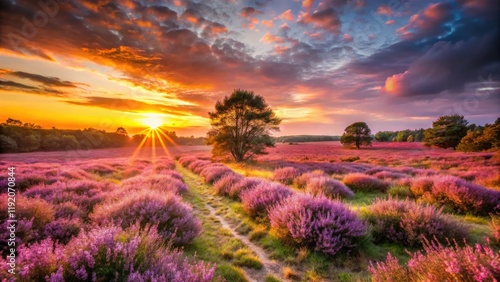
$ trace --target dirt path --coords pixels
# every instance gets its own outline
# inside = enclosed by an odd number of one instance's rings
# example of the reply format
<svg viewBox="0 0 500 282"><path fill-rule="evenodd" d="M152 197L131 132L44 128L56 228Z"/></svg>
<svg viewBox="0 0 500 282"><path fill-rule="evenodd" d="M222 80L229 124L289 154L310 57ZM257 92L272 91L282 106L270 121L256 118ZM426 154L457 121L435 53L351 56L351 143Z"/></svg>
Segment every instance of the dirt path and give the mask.
<svg viewBox="0 0 500 282"><path fill-rule="evenodd" d="M277 261L271 260L263 249L253 243L245 236L238 234L234 228L230 226L228 222L224 220L221 216L217 215L215 209L210 205L206 203L206 207L210 212L210 214L216 218L220 222L222 226L230 231L233 236L248 246L259 258L263 265L263 269L262 270L248 270L246 271L251 281L264 281L267 274L271 274L282 279L284 279L280 273L281 267ZM262 273L263 270L266 273Z"/></svg>

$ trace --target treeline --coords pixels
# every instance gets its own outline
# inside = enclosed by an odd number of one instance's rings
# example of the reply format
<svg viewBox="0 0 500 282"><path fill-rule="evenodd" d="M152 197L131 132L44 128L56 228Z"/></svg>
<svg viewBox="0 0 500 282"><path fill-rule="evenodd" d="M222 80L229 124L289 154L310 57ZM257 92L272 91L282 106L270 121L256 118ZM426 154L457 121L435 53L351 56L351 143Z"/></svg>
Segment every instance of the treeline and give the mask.
<svg viewBox="0 0 500 282"><path fill-rule="evenodd" d="M275 137L273 138L275 142L284 143L305 142L311 142L332 141L338 141L340 140L340 136L315 135L293 135L291 136L287 136Z"/></svg>
<svg viewBox="0 0 500 282"><path fill-rule="evenodd" d="M0 124L0 153L11 153L22 152L45 151L74 150L84 150L110 148L129 146L136 146L142 141L145 135L136 135L129 137L128 133L123 127L119 127L115 132L107 132L92 128L87 128L80 130L45 129L40 126L33 123L23 123L19 120L9 118L6 122ZM184 137L177 137L173 131L166 134L169 138L160 135L166 146L177 145L205 145L204 138ZM148 145L152 142L146 142Z"/></svg>
<svg viewBox="0 0 500 282"><path fill-rule="evenodd" d="M470 152L475 152L500 149L500 118L496 119L495 123L483 126L479 126L475 124L469 124L467 120L462 116L456 115L439 117L433 124L431 128L425 129L394 131L380 131L375 134L374 139L381 142L393 141L394 142L424 142L425 146L430 146L444 148L452 148L459 151Z"/></svg>
<svg viewBox="0 0 500 282"><path fill-rule="evenodd" d="M388 141L397 142L422 142L424 138L424 133L425 129L421 128L422 129L412 130L408 129L399 131L380 131L375 134L374 139L380 142L390 142Z"/></svg>

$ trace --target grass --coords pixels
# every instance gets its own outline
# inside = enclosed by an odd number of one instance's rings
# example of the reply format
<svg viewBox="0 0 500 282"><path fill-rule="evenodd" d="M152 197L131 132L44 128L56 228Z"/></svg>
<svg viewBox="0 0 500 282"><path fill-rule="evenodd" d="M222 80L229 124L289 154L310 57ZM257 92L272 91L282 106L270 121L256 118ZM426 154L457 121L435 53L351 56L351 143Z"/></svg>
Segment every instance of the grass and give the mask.
<svg viewBox="0 0 500 282"><path fill-rule="evenodd" d="M242 282L248 282L244 272L241 268L230 265L226 263L221 264L217 265L215 273L220 276L225 278L227 281Z"/></svg>

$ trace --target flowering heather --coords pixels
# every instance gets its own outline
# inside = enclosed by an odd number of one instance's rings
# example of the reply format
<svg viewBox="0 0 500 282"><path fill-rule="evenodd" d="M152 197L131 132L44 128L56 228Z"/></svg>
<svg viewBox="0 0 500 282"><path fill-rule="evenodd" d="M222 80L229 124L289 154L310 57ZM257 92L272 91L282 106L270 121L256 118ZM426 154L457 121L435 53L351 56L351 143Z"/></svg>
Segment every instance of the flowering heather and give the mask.
<svg viewBox="0 0 500 282"><path fill-rule="evenodd" d="M354 196L354 194L347 186L340 182L327 176L318 176L310 178L307 182L306 188L306 192L315 195L322 194L329 198L335 198L339 197L346 198L350 198Z"/></svg>
<svg viewBox="0 0 500 282"><path fill-rule="evenodd" d="M188 165L197 160L199 160L195 157L189 156L184 156L186 157L182 157L178 159L178 162L184 167L188 167Z"/></svg>
<svg viewBox="0 0 500 282"><path fill-rule="evenodd" d="M460 178L449 176L442 177L437 177L435 180L432 188L431 201L447 204L454 208L457 211L463 213L470 212L479 215L487 215L490 213L500 214L500 191L491 190L476 184L468 182Z"/></svg>
<svg viewBox="0 0 500 282"><path fill-rule="evenodd" d="M294 193L289 188L276 183L265 182L258 185L252 189L243 191L240 196L245 212L251 216L254 217L266 215L269 208L278 203L284 199L291 196Z"/></svg>
<svg viewBox="0 0 500 282"><path fill-rule="evenodd" d="M410 190L415 197L420 197L424 195L425 194L432 193L432 187L434 182L434 178L433 177L425 176L421 176L423 177L412 178L410 182Z"/></svg>
<svg viewBox="0 0 500 282"><path fill-rule="evenodd" d="M136 190L151 189L163 192L171 192L175 193L180 194L187 192L188 188L186 184L182 182L182 178L179 180L178 174L162 173L162 174L140 175L127 179L122 182L122 186L124 190ZM123 191L119 190L116 192L119 193Z"/></svg>
<svg viewBox="0 0 500 282"><path fill-rule="evenodd" d="M260 178L254 177L244 177L241 181L234 183L228 190L228 196L235 199L241 199L241 194L245 191L250 190L261 184L266 183L266 181Z"/></svg>
<svg viewBox="0 0 500 282"><path fill-rule="evenodd" d="M205 160L197 160L192 162L188 165L188 169L192 171L197 174L199 174L203 168L207 165L213 164L209 161Z"/></svg>
<svg viewBox="0 0 500 282"><path fill-rule="evenodd" d="M110 174L116 171L116 169L110 165L98 162L88 162L90 163L83 164L79 167L84 170L88 172L102 175L106 174Z"/></svg>
<svg viewBox="0 0 500 282"><path fill-rule="evenodd" d="M352 173L346 175L343 179L344 184L346 185L354 191L371 192L377 191L384 192L386 191L389 185L386 182L382 181L375 177L360 173Z"/></svg>
<svg viewBox="0 0 500 282"><path fill-rule="evenodd" d="M389 171L381 171L374 174L373 175L373 176L382 180L394 180L401 179L407 177L407 175L402 173Z"/></svg>
<svg viewBox="0 0 500 282"><path fill-rule="evenodd" d="M81 219L85 216L83 212L79 207L74 204L70 202L64 202L54 206L54 211L55 211L54 215L56 219L62 218L69 219Z"/></svg>
<svg viewBox="0 0 500 282"><path fill-rule="evenodd" d="M300 176L301 174L300 170L294 167L285 167L281 168L278 168L274 170L274 180L282 183L288 185L292 184L294 179Z"/></svg>
<svg viewBox="0 0 500 282"><path fill-rule="evenodd" d="M51 276L51 274L57 272L58 268L63 264L65 257L63 250L63 246L54 242L49 238L39 242L29 245L21 244L18 248L18 255L16 259L17 268L16 275L14 275L13 280L1 280L4 281L47 281L47 278ZM0 272L0 279L6 279L6 277L12 277L11 275L7 275ZM3 268L6 263L4 259L0 259Z"/></svg>
<svg viewBox="0 0 500 282"><path fill-rule="evenodd" d="M213 165L208 165L203 168L200 172L199 174L205 179L205 182L212 184L216 181L218 180L225 175L231 173L233 173L233 171L227 167L223 165L217 164L211 164Z"/></svg>
<svg viewBox="0 0 500 282"><path fill-rule="evenodd" d="M275 230L278 237L287 241L303 246L306 246L333 256L342 250L351 248L355 246L358 239L366 234L366 227L361 220L357 218L355 214L342 204L323 197L312 197L308 195L297 193L283 201L269 210L269 216L271 227Z"/></svg>
<svg viewBox="0 0 500 282"><path fill-rule="evenodd" d="M473 247L467 245L463 247L456 245L444 246L437 243L425 243L423 252L419 251L412 254L406 266L401 266L397 259L388 254L386 262L371 263L367 270L372 274L372 280L377 282L381 281L396 282L419 281L496 281L500 274L500 253L487 246L477 245Z"/></svg>
<svg viewBox="0 0 500 282"><path fill-rule="evenodd" d="M91 216L91 219L98 224L104 224L108 222L120 224L124 229L138 222L143 229L147 225L158 224L158 233L167 240L173 237L173 242L177 245L184 245L190 243L199 233L201 229L201 224L192 214L192 207L182 202L180 197L170 193L161 193L156 191L144 190L129 195L116 202L99 205Z"/></svg>
<svg viewBox="0 0 500 282"><path fill-rule="evenodd" d="M202 262L189 262L179 250L172 249L170 244L164 245L155 228L140 229L135 225L125 231L114 226L102 227L83 233L70 243L65 250L67 257L65 276L67 281L91 280L104 281L211 281L216 267Z"/></svg>
<svg viewBox="0 0 500 282"><path fill-rule="evenodd" d="M62 244L67 244L72 238L77 236L80 232L82 224L78 219L59 219L54 221L53 221L46 225L43 232L45 236L50 238L54 241L58 242Z"/></svg>
<svg viewBox="0 0 500 282"><path fill-rule="evenodd" d="M367 208L366 219L372 226L372 236L376 242L392 242L399 243L405 246L419 246L425 240L430 240L434 239L443 242L449 239L454 239L461 241L467 238L468 234L468 228L450 216L443 214L442 209L438 210L433 206L427 206L421 205L409 200L401 201L390 198L387 200L376 199L374 203Z"/></svg>
<svg viewBox="0 0 500 282"><path fill-rule="evenodd" d="M304 173L298 177L294 179L294 184L296 187L301 189L306 187L306 186L310 179L320 176L328 176L321 170L315 170L313 171Z"/></svg>
<svg viewBox="0 0 500 282"><path fill-rule="evenodd" d="M239 182L243 180L245 178L235 173L229 173L224 175L221 178L215 182L213 186L217 194L225 196L229 196L230 192L230 189Z"/></svg>
<svg viewBox="0 0 500 282"><path fill-rule="evenodd" d="M497 247L500 247L500 216L492 216L492 221L490 225L492 230L492 237L493 243L497 245Z"/></svg>

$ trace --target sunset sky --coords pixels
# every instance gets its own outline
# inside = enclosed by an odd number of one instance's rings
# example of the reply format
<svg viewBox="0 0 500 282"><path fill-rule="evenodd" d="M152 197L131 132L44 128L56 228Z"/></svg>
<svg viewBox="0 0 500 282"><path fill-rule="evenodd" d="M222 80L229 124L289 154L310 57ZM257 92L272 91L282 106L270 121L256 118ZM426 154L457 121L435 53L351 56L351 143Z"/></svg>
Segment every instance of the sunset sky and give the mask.
<svg viewBox="0 0 500 282"><path fill-rule="evenodd" d="M295 1L261 0L208 0L202 1L156 0L11 1L7 0L0 9L0 121L9 117L39 124L44 127L71 128L92 127L112 132L121 125L131 133L141 131L146 113L160 113L168 130L174 130L180 135L204 136L209 128L208 112L213 110L214 103L237 88L251 90L262 96L283 120L279 135L306 134L340 135L348 124L358 121L366 121L373 131L428 127L439 115L462 114L471 122L479 124L492 123L500 114L500 35L497 19L500 11L497 0L424 1L312 0Z"/></svg>

